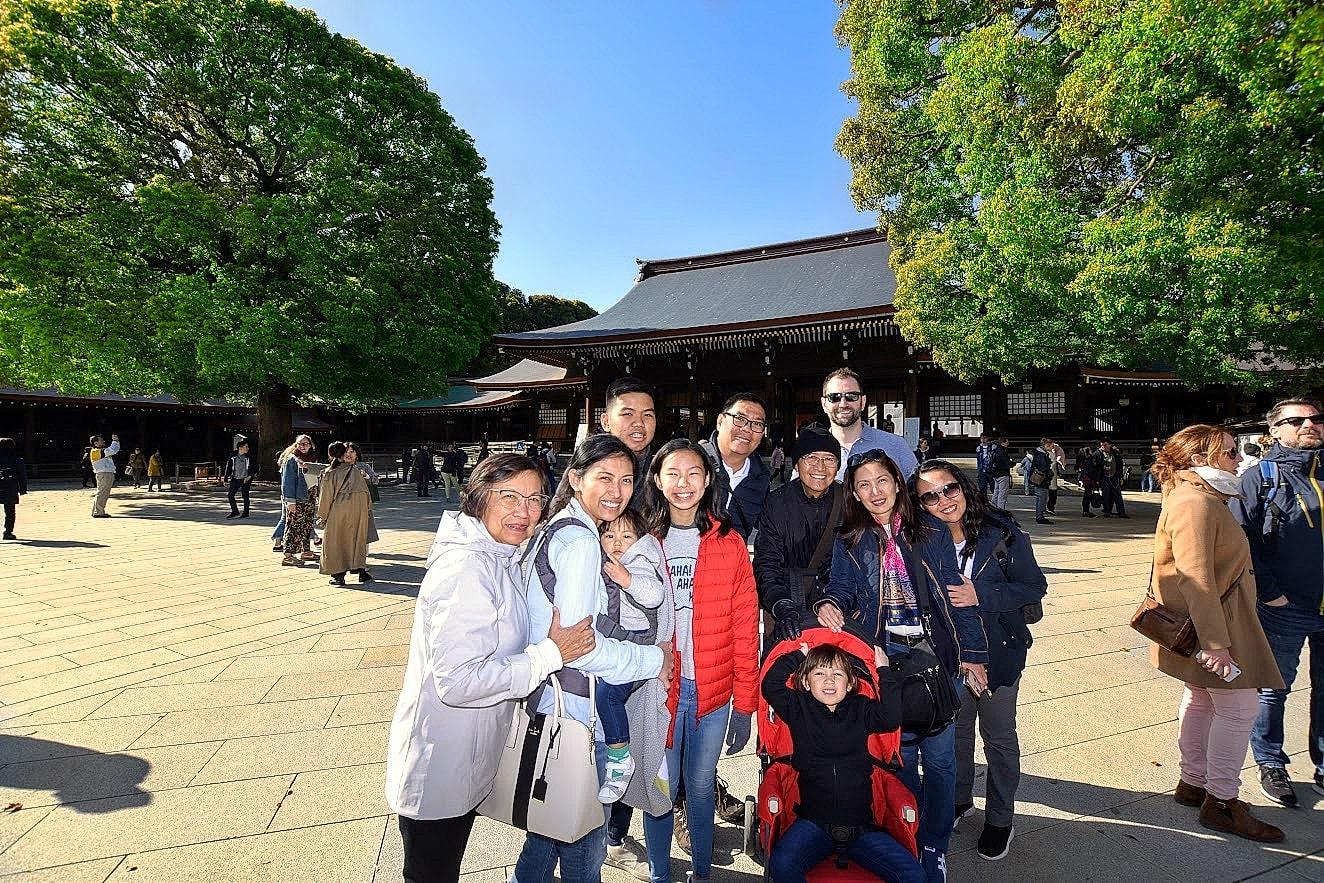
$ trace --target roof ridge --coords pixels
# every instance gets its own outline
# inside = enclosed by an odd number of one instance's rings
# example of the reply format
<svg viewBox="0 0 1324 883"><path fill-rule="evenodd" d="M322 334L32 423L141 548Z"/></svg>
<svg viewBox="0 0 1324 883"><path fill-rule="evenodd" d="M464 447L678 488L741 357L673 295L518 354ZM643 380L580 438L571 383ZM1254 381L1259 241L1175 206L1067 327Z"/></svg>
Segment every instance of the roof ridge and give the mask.
<svg viewBox="0 0 1324 883"><path fill-rule="evenodd" d="M639 267L638 281L665 273L751 262L855 246L887 240L887 232L873 227L840 233L685 257L646 260L636 259Z"/></svg>

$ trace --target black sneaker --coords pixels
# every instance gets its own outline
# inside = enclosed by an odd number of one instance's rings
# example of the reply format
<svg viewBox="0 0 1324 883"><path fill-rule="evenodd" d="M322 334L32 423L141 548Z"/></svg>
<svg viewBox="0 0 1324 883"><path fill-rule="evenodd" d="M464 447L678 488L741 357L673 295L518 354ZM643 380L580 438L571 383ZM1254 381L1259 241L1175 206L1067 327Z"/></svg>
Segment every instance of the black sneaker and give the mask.
<svg viewBox="0 0 1324 883"><path fill-rule="evenodd" d="M341 587L347 586L343 575L337 575L332 577L328 580L329 585Z"/></svg>
<svg viewBox="0 0 1324 883"><path fill-rule="evenodd" d="M232 512L225 517L228 519L232 519L240 517L240 513L236 511Z"/></svg>
<svg viewBox="0 0 1324 883"><path fill-rule="evenodd" d="M1014 836L1014 826L1003 827L986 824L979 839L977 850L981 858L992 861L1000 860L1008 854L1011 842Z"/></svg>
<svg viewBox="0 0 1324 883"><path fill-rule="evenodd" d="M1040 518L1035 520L1037 524L1049 525L1054 523L1046 518Z"/></svg>
<svg viewBox="0 0 1324 883"><path fill-rule="evenodd" d="M4 540L18 540L15 534L11 532L6 532L2 535ZM1317 775L1317 780L1319 778Z"/></svg>
<svg viewBox="0 0 1324 883"><path fill-rule="evenodd" d="M959 803L955 805L954 814L953 831L957 828L962 820L968 817L974 813L975 808L973 803Z"/></svg>
<svg viewBox="0 0 1324 883"><path fill-rule="evenodd" d="M373 581L374 577L365 569L360 571L358 575L360 583L368 583Z"/></svg>
<svg viewBox="0 0 1324 883"><path fill-rule="evenodd" d="M1295 808L1299 805L1297 796L1285 769L1281 767L1260 766L1260 791L1265 797L1278 804L1290 808Z"/></svg>

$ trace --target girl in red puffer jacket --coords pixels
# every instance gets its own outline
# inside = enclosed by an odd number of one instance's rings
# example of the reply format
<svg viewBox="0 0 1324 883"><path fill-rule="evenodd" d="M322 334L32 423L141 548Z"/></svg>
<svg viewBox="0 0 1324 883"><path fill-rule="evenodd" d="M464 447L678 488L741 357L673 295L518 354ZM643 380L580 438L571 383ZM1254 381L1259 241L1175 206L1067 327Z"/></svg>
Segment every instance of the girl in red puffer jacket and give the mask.
<svg viewBox="0 0 1324 883"><path fill-rule="evenodd" d="M758 693L758 601L748 552L743 538L715 511L712 466L701 446L680 438L667 444L653 458L647 490L654 515L653 532L661 541L675 597L675 650L679 676L672 679L668 703L673 718L665 765L669 773L671 794L677 793L683 775L694 879L702 882L710 877L714 821L714 781L718 759L724 742L730 755L738 752L748 744ZM644 828L652 880L670 880L670 860L674 813L658 817L645 815Z"/></svg>

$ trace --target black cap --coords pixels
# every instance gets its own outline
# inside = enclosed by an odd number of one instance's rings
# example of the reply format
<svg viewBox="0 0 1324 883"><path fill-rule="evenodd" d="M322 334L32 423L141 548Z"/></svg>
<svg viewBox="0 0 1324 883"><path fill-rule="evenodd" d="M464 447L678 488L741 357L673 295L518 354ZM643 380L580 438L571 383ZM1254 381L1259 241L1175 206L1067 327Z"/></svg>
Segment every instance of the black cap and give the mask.
<svg viewBox="0 0 1324 883"><path fill-rule="evenodd" d="M796 440L794 451L794 459L798 460L808 454L820 452L830 454L840 460L841 454L841 444L828 432L816 427L808 427L800 432Z"/></svg>

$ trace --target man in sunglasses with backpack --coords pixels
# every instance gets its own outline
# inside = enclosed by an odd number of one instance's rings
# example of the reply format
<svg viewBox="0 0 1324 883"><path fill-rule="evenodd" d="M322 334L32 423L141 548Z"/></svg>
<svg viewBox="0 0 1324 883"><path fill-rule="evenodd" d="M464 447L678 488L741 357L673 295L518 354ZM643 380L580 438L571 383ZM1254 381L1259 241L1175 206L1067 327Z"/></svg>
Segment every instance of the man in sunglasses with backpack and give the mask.
<svg viewBox="0 0 1324 883"><path fill-rule="evenodd" d="M1283 690L1260 689L1259 712L1251 734L1251 751L1259 767L1261 790L1266 797L1286 807L1298 807L1298 799L1286 770L1283 724L1285 704L1297 672L1304 643L1310 645L1309 756L1314 765L1312 790L1324 796L1324 521L1324 413L1317 399L1297 397L1277 402L1265 417L1274 443L1256 467L1242 474L1241 497L1230 500L1231 510L1248 535L1255 573L1259 617L1286 686Z"/></svg>

